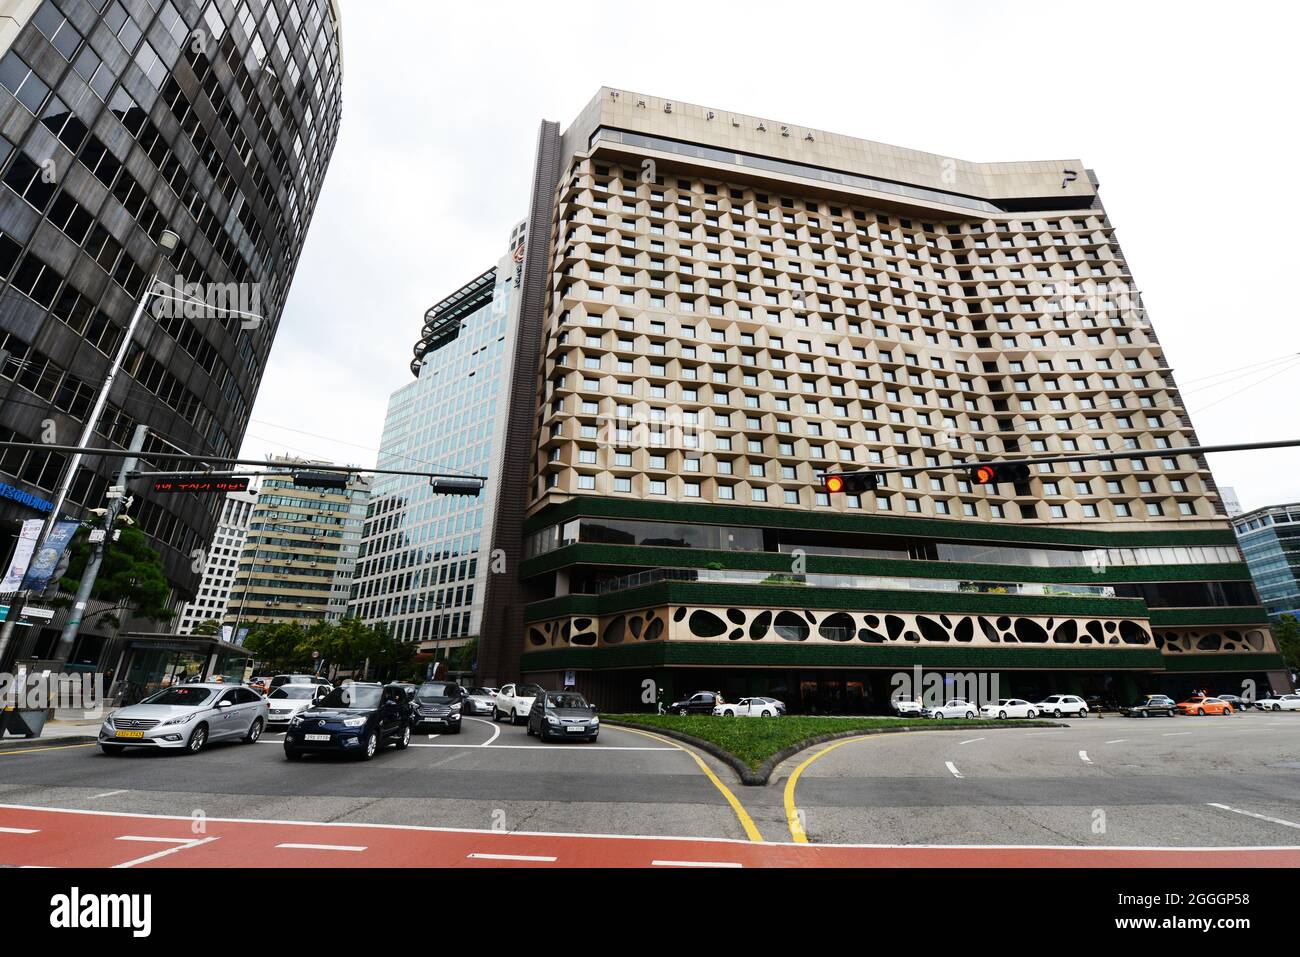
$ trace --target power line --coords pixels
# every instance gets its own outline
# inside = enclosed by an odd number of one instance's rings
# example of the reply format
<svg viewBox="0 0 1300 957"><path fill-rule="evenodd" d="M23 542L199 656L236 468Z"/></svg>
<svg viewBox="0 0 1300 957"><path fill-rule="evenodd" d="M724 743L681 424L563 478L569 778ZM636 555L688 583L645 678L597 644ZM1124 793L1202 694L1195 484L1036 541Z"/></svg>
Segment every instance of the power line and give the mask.
<svg viewBox="0 0 1300 957"><path fill-rule="evenodd" d="M1200 414L1230 399L1238 397L1244 393L1300 366L1300 356L1297 359L1268 376L1221 397L1190 414Z"/></svg>

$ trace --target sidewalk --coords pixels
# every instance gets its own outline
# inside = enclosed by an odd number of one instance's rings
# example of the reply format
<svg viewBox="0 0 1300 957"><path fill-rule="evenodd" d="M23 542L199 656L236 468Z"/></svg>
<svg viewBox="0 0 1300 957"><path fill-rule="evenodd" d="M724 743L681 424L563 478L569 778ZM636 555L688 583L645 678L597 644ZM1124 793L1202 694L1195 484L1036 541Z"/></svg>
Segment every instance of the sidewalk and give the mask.
<svg viewBox="0 0 1300 957"><path fill-rule="evenodd" d="M49 745L64 745L82 743L93 743L97 738L98 729L102 722L102 718L91 719L61 720L57 718L46 722L40 737L34 738L16 737L6 733L0 740L0 751L29 747L39 747Z"/></svg>

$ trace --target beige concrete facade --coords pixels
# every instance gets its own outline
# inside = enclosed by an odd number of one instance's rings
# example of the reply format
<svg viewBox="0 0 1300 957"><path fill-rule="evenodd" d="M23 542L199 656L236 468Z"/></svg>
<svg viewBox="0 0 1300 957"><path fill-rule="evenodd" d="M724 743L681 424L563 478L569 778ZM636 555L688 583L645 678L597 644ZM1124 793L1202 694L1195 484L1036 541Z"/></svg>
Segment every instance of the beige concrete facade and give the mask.
<svg viewBox="0 0 1300 957"><path fill-rule="evenodd" d="M838 512L1114 528L1227 528L1205 460L1177 451L1196 442L1189 418L1090 175L1080 159L986 163L939 156L782 122L605 88L565 132L552 238L550 286L543 332L530 512L580 495ZM950 472L889 479L889 494L827 497L818 490L821 472L1101 451L1134 453L1112 462L1040 467L1029 483L985 490Z"/></svg>

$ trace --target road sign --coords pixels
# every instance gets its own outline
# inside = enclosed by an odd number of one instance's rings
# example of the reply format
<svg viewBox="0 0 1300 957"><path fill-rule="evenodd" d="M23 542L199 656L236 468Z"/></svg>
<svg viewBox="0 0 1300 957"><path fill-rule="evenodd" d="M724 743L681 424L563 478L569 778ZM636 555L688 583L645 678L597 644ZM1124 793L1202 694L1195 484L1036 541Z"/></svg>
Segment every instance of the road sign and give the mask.
<svg viewBox="0 0 1300 957"><path fill-rule="evenodd" d="M215 478L189 477L161 478L155 479L152 486L155 493L212 493L223 494L229 492L242 492L248 490L249 480L248 476Z"/></svg>

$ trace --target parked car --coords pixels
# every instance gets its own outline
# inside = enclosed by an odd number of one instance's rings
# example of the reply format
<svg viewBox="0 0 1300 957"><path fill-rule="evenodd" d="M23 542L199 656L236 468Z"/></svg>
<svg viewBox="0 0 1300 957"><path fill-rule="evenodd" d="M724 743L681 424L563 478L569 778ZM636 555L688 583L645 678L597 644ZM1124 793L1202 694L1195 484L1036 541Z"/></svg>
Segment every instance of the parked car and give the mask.
<svg viewBox="0 0 1300 957"><path fill-rule="evenodd" d="M1089 712L1088 704L1080 697L1074 695L1052 694L1035 705L1039 713L1057 718L1067 715L1087 716Z"/></svg>
<svg viewBox="0 0 1300 957"><path fill-rule="evenodd" d="M1270 694L1256 701L1256 706L1262 710L1271 711L1293 711L1300 710L1300 694L1286 694L1276 695Z"/></svg>
<svg viewBox="0 0 1300 957"><path fill-rule="evenodd" d="M525 723L537 696L546 692L541 687L534 684L517 683L504 685L498 692L493 704L492 721L499 721L507 718L515 725Z"/></svg>
<svg viewBox="0 0 1300 957"><path fill-rule="evenodd" d="M281 686L271 691L266 697L269 708L268 725L287 725L294 716L310 706L326 692L321 686L308 684L290 684Z"/></svg>
<svg viewBox="0 0 1300 957"><path fill-rule="evenodd" d="M157 692L137 704L116 710L105 719L98 736L101 750L108 755L120 755L126 747L181 751L188 754L197 754L211 741L238 739L250 744L257 741L268 723L268 701L249 688L209 682L177 685Z"/></svg>
<svg viewBox="0 0 1300 957"><path fill-rule="evenodd" d="M1033 718L1037 716L1038 712L1035 705L1023 699L1001 699L996 702L981 707L980 712L981 717L1002 719L1015 718Z"/></svg>
<svg viewBox="0 0 1300 957"><path fill-rule="evenodd" d="M1158 715L1173 717L1177 712L1177 707L1173 699L1163 695L1144 695L1131 705L1120 708L1120 713L1125 716L1132 717L1150 717Z"/></svg>
<svg viewBox="0 0 1300 957"><path fill-rule="evenodd" d="M934 708L922 708L921 715L925 717L939 720L947 718L975 718L978 709L976 705L963 699L952 699Z"/></svg>
<svg viewBox="0 0 1300 957"><path fill-rule="evenodd" d="M429 728L439 729L449 734L460 734L466 697L464 689L455 682L445 681L426 681L415 691L412 716L413 728L417 733Z"/></svg>
<svg viewBox="0 0 1300 957"><path fill-rule="evenodd" d="M1231 705L1234 711L1243 711L1250 708L1251 703L1236 695L1224 694L1214 696Z"/></svg>
<svg viewBox="0 0 1300 957"><path fill-rule="evenodd" d="M784 703L771 697L753 697L741 699L734 704L726 703L715 706L713 714L720 716L729 716L774 717L786 714L786 707Z"/></svg>
<svg viewBox="0 0 1300 957"><path fill-rule="evenodd" d="M581 695L573 692L541 692L536 697L527 717L527 734L532 735L536 734L543 743L553 739L597 741L600 726L595 707L587 703Z"/></svg>
<svg viewBox="0 0 1300 957"><path fill-rule="evenodd" d="M700 714L712 715L718 707L726 703L722 695L715 692L704 691L695 693L688 698L674 702L668 707L668 713L677 715Z"/></svg>
<svg viewBox="0 0 1300 957"><path fill-rule="evenodd" d="M1233 711L1232 706L1218 698L1197 695L1175 705L1181 714L1202 716L1211 715L1231 715Z"/></svg>
<svg viewBox="0 0 1300 957"><path fill-rule="evenodd" d="M476 714L491 714L498 690L497 688L480 687L469 690L465 700L465 714L469 715Z"/></svg>
<svg viewBox="0 0 1300 957"><path fill-rule="evenodd" d="M405 692L398 686L353 682L330 691L291 720L284 739L284 752L287 760L298 760L306 753L345 753L367 761L389 743L403 750L410 745L411 729Z"/></svg>
<svg viewBox="0 0 1300 957"><path fill-rule="evenodd" d="M893 698L890 702L891 709L900 717L918 717L923 716L924 708L921 702L915 699Z"/></svg>

